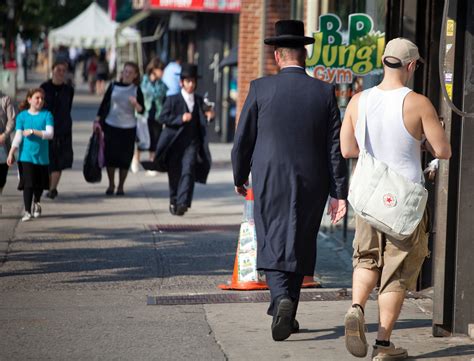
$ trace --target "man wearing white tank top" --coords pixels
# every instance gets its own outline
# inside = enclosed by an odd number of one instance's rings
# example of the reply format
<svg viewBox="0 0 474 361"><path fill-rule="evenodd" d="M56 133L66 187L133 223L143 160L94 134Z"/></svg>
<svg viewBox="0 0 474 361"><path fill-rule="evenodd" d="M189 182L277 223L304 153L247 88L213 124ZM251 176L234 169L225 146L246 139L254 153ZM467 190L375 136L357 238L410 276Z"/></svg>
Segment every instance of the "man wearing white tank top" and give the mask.
<svg viewBox="0 0 474 361"><path fill-rule="evenodd" d="M386 163L390 168L414 182L423 182L420 155L422 147L431 152L438 159L448 159L451 155L451 148L437 115L436 111L428 98L407 88L406 84L413 75L421 59L416 45L404 38L396 38L387 43L382 59L384 66L384 78L379 85L368 90L366 148L374 157ZM345 339L346 347L351 354L357 357L366 357L368 346L365 335L364 310L367 299L375 286L379 284L379 326L372 356L373 360L396 360L405 359L408 355L405 349L396 347L389 341L395 323L399 316L406 290L413 289L425 257L429 254L428 245L429 220L426 211L423 219L413 234L403 241L399 241L375 229L356 215L356 229L354 242L352 304L345 317ZM341 131L341 149L344 158L357 158L359 153L360 126L357 118L360 93L351 99L346 111Z"/></svg>

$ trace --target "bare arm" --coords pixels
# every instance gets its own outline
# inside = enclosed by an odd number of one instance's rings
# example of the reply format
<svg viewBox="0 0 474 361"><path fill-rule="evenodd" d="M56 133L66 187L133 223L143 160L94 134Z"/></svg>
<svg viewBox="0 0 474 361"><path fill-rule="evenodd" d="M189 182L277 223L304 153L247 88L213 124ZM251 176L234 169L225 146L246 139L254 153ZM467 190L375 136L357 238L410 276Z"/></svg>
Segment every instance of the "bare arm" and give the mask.
<svg viewBox="0 0 474 361"><path fill-rule="evenodd" d="M441 159L449 159L451 156L451 147L444 130L439 120L435 109L427 97L422 96L419 107L421 115L423 131L429 144L426 144L426 148L432 153L434 157Z"/></svg>
<svg viewBox="0 0 474 361"><path fill-rule="evenodd" d="M346 109L342 125L340 139L341 137L341 151L344 158L357 158L359 154L359 150L355 135L355 127L357 119L358 109L358 102L360 97L360 93L354 96L350 101Z"/></svg>

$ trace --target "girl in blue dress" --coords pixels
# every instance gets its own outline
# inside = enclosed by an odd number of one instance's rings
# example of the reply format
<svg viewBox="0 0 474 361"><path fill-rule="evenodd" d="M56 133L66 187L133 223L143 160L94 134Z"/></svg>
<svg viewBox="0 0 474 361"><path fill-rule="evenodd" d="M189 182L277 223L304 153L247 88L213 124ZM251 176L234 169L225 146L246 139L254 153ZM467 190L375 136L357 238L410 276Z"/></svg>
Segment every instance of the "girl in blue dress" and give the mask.
<svg viewBox="0 0 474 361"><path fill-rule="evenodd" d="M49 147L48 140L52 139L54 134L53 121L52 114L48 111L43 109L45 95L44 90L40 88L36 88L28 91L25 101L20 104L19 108L21 111L16 118L16 131L8 157L7 163L10 167L15 162L15 151L19 148L18 159L18 165L20 176L20 180L18 189L23 191L25 211L21 221L29 221L32 217L36 218L41 215L41 208L40 201L42 192L49 189L49 176L48 172L49 158Z"/></svg>

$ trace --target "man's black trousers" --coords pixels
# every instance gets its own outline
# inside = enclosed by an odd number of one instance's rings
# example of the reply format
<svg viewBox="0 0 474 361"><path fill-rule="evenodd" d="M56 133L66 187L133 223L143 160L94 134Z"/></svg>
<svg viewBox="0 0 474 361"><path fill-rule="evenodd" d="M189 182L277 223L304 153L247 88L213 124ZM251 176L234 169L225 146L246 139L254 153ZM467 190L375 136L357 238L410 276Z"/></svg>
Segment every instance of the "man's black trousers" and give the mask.
<svg viewBox="0 0 474 361"><path fill-rule="evenodd" d="M265 270L266 282L270 290L271 298L271 302L267 312L268 315L273 315L275 302L282 296L289 296L295 304L294 315L295 317L298 304L304 275L292 272L288 272L266 269Z"/></svg>

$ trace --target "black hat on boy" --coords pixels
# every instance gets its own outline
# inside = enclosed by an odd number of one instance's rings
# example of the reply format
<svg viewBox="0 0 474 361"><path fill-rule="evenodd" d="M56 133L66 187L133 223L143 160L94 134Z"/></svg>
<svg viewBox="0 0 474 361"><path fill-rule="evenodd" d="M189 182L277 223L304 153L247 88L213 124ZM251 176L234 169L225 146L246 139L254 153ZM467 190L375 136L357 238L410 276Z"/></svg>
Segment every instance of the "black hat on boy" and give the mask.
<svg viewBox="0 0 474 361"><path fill-rule="evenodd" d="M304 36L304 24L302 21L294 20L281 20L275 23L275 32L276 36L264 39L264 43L267 45L273 45L279 47L286 47L291 48L302 47L309 44L313 44L315 40L311 37Z"/></svg>
<svg viewBox="0 0 474 361"><path fill-rule="evenodd" d="M196 79L201 77L198 74L198 68L196 64L183 63L181 67L180 77L181 79L188 78L194 78Z"/></svg>

